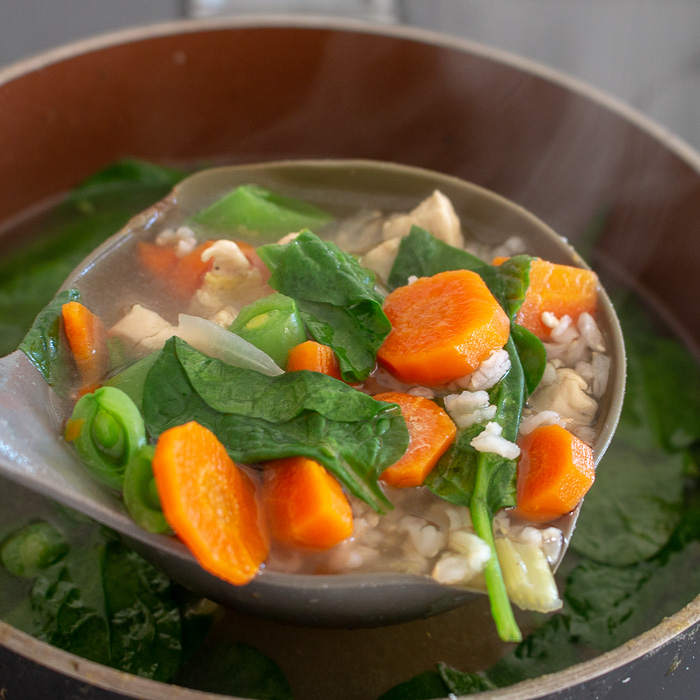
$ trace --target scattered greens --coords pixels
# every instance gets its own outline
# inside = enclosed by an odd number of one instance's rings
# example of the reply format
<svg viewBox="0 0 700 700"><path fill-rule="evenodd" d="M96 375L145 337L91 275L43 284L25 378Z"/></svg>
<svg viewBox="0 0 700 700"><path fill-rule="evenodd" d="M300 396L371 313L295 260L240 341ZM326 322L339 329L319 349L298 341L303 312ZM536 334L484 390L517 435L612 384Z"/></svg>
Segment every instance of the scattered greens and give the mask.
<svg viewBox="0 0 700 700"><path fill-rule="evenodd" d="M192 217L192 221L208 228L227 233L243 228L248 236L257 234L269 239L305 228L317 228L334 220L330 214L315 206L271 191L262 187L250 184L238 187Z"/></svg>

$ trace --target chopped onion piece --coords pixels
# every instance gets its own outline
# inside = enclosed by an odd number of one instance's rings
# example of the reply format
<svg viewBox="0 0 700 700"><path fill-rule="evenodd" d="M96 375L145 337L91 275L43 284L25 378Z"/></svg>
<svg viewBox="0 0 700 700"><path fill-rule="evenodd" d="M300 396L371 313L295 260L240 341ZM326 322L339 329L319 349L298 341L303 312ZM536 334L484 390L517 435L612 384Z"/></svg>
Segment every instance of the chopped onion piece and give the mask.
<svg viewBox="0 0 700 700"><path fill-rule="evenodd" d="M247 369L252 369L268 376L275 376L283 374L283 370L273 361L271 357L246 340L235 334L204 318L180 313L178 335L185 341L201 352L234 366Z"/></svg>

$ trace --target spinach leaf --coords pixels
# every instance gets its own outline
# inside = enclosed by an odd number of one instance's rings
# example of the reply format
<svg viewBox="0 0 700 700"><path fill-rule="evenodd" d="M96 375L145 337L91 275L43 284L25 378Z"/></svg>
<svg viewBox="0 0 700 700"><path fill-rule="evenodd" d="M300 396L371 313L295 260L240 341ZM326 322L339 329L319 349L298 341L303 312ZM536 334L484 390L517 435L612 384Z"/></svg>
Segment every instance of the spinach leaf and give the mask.
<svg viewBox="0 0 700 700"><path fill-rule="evenodd" d="M380 512L392 507L378 484L378 477L385 468L399 459L408 446L408 430L397 406L365 397L359 401L367 404L361 409L369 418L345 420L345 400L358 400L357 396L350 398L345 384L321 375L311 378L305 372L269 377L231 367L198 353L179 338L173 338L167 342L160 357L147 376L143 397L144 415L149 430L154 436L173 426L194 420L215 432L234 460L251 463L297 455L302 455L320 462L354 494ZM268 407L268 414L251 404L246 414L246 400L238 400L235 396L245 397L253 383L260 393L260 381L267 382L271 396L293 396L286 405L278 406L266 396L262 403ZM222 395L213 385L229 384L232 412L220 412L207 403L208 398L225 410L228 404L221 402ZM208 368L205 376L195 377L199 361ZM322 395L307 394L308 386L318 387ZM189 372L202 391L204 397L194 388Z"/></svg>
<svg viewBox="0 0 700 700"><path fill-rule="evenodd" d="M80 301L81 297L80 292L74 289L69 289L59 293L39 314L20 345L20 349L24 352L32 363L41 373L50 385L58 387L66 383L72 370L72 360L70 352L61 336L61 311L63 304L72 301Z"/></svg>
<svg viewBox="0 0 700 700"><path fill-rule="evenodd" d="M621 566L634 564L654 556L666 545L681 519L683 480L683 456L669 455L658 449L649 446L642 431L628 430L623 419L618 428L618 433L596 471L596 481L586 497L571 545L574 550L597 562Z"/></svg>
<svg viewBox="0 0 700 700"><path fill-rule="evenodd" d="M195 391L212 408L223 413L262 418L274 423L283 423L297 417L305 411L314 411L331 420L350 422L369 420L390 404L378 401L338 380L318 372L304 371L287 373L271 377L258 372L233 366L199 352L182 340L174 340L177 350L177 357Z"/></svg>
<svg viewBox="0 0 700 700"><path fill-rule="evenodd" d="M529 285L531 264L535 258L527 255L517 255L509 258L496 267L498 274L499 284L492 291L508 314L512 322L513 322L524 300Z"/></svg>
<svg viewBox="0 0 700 700"><path fill-rule="evenodd" d="M582 660L579 652L572 642L569 618L561 613L546 618L543 623L485 673L487 677L496 687L505 687L524 680L555 672L576 664Z"/></svg>
<svg viewBox="0 0 700 700"><path fill-rule="evenodd" d="M452 447L441 459L426 482L433 492L451 502L469 506L476 534L489 544L493 554L484 571L494 619L503 640L519 641L521 636L513 615L495 550L492 525L493 516L501 508L515 505L515 485L516 463L491 453L480 453L470 446L471 440L486 427L478 425L460 433ZM407 283L410 276L430 276L446 270L467 269L480 275L509 316L511 324L525 296L529 282L529 270L533 257L517 256L508 260L498 267L489 265L470 254L441 242L423 229L414 226L408 236L402 240L388 282L390 289ZM531 334L518 331L510 336L506 346L511 362L511 371L491 390L491 402L498 407L494 421L501 427L503 438L512 441L516 440L526 392L534 389L542 376L546 359L542 343ZM515 336L525 351L527 375L521 362Z"/></svg>
<svg viewBox="0 0 700 700"><path fill-rule="evenodd" d="M483 673L469 672L461 672L454 668L443 663L437 663L438 672L448 688L449 692L454 695L464 695L482 692L494 689L496 687Z"/></svg>
<svg viewBox="0 0 700 700"><path fill-rule="evenodd" d="M175 679L177 685L208 692L262 700L292 700L292 692L288 682L277 664L264 654L251 646L241 643L206 644L195 654L190 663L185 666Z"/></svg>
<svg viewBox="0 0 700 700"><path fill-rule="evenodd" d="M581 642L601 651L613 649L634 636L640 629L650 614L649 606L654 598L652 587L648 584L654 573L655 564L643 562L635 566L620 567L585 561L574 569L567 581L565 592L566 601L572 612L572 634Z"/></svg>
<svg viewBox="0 0 700 700"><path fill-rule="evenodd" d="M438 663L435 670L424 672L403 683L396 686L380 696L379 700L428 700L472 694L494 689L497 687L483 673L467 672L460 671L443 663Z"/></svg>
<svg viewBox="0 0 700 700"><path fill-rule="evenodd" d="M40 572L33 584L29 598L8 614L5 619L10 624L44 641L93 661L109 665L111 660L110 653L109 626L101 586L102 578L101 573L103 536L98 532L87 547L74 548L60 561Z"/></svg>
<svg viewBox="0 0 700 700"><path fill-rule="evenodd" d="M58 208L26 232L31 237L40 228L43 234L19 250L0 259L0 356L17 348L36 316L51 299L70 272L94 248L126 224L131 217L162 197L186 174L182 171L165 168L140 161L126 159L109 166L77 187Z"/></svg>
<svg viewBox="0 0 700 700"><path fill-rule="evenodd" d="M105 547L102 566L102 574L106 612L110 630L110 664L120 669L144 677L168 681L180 667L181 653L181 626L180 611L172 594L170 580L119 541L111 541Z"/></svg>
<svg viewBox="0 0 700 700"><path fill-rule="evenodd" d="M451 691L437 670L430 670L419 674L408 680L395 686L380 696L377 700L431 700L441 698L446 698Z"/></svg>
<svg viewBox="0 0 700 700"><path fill-rule="evenodd" d="M3 617L8 623L42 640L90 660L149 678L168 681L179 667L181 628L180 610L169 580L102 528L90 527L72 542L70 550L57 562L38 572L28 597Z"/></svg>
<svg viewBox="0 0 700 700"><path fill-rule="evenodd" d="M511 336L515 344L523 370L526 387L528 395L532 394L540 383L546 367L546 351L541 340L527 329L516 323L511 323Z"/></svg>
<svg viewBox="0 0 700 700"><path fill-rule="evenodd" d="M493 267L467 251L452 246L436 238L426 230L414 225L409 234L401 240L398 252L387 281L388 288L392 290L407 284L411 276L422 277L430 277L440 272L464 269L478 273L493 292L493 288L501 286L497 270Z"/></svg>
<svg viewBox="0 0 700 700"><path fill-rule="evenodd" d="M284 295L294 298L299 306L306 329L315 340L333 348L338 358L342 377L348 381L363 381L374 367L377 351L390 330L390 324L382 309L383 298L375 289L375 276L332 242L323 241L307 229L286 245L269 245L258 248L258 253L271 271L269 285Z"/></svg>

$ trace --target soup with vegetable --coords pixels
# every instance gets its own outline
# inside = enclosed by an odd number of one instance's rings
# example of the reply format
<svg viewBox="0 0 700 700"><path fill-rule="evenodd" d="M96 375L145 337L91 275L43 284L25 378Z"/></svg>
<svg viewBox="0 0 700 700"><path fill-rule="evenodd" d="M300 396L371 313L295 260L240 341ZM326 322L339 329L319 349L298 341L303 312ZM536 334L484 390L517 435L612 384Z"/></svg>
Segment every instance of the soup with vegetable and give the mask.
<svg viewBox="0 0 700 700"><path fill-rule="evenodd" d="M69 391L77 400L64 432L95 478L121 492L130 515L146 530L180 536L204 568L235 585L244 585L264 569L304 573L396 571L429 576L441 583L488 591L500 637L513 642L521 637L508 601L523 609L550 612L562 606L553 575L565 541L562 529L595 479L592 445L611 363L596 317L600 283L592 271L530 256L517 232L491 248L471 237L448 197L436 189L406 211L347 209L338 215L252 182L234 188L202 210L164 216L117 254L97 261L92 276L103 275L102 288L120 290L95 306L76 289L65 289L44 313L58 315L75 371Z"/></svg>

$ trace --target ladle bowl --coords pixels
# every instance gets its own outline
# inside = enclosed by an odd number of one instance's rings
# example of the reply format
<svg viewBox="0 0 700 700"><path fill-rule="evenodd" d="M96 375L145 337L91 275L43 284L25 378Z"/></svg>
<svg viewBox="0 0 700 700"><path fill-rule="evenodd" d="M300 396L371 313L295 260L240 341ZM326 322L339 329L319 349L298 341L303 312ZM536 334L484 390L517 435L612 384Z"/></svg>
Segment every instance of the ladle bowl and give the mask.
<svg viewBox="0 0 700 700"><path fill-rule="evenodd" d="M18 351L0 360L0 475L62 503L119 532L143 556L175 580L211 600L263 617L310 626L366 627L390 624L433 615L464 603L480 592L439 584L427 576L391 573L365 573L330 575L294 574L265 570L246 586L233 586L204 571L178 538L151 534L139 528L128 515L119 499L91 477L71 447L62 438L62 428L70 408L49 386L23 353ZM199 172L184 180L169 196L138 216L85 259L66 280L64 288L79 287L87 306L108 319L116 312L114 287L105 291L100 272L113 259L127 255L139 239L152 239L159 227L176 225L239 184L254 183L335 211L361 207L389 211L408 211L437 188L451 199L467 233L491 247L516 234L524 240L527 252L554 262L586 266L574 249L539 219L506 198L460 179L415 167L372 161L290 161L218 168ZM598 317L612 361L608 389L596 423L595 458L597 464L612 438L622 406L625 375L625 352L620 328L609 297L601 289ZM563 529L565 550L575 525L577 511L558 523Z"/></svg>

